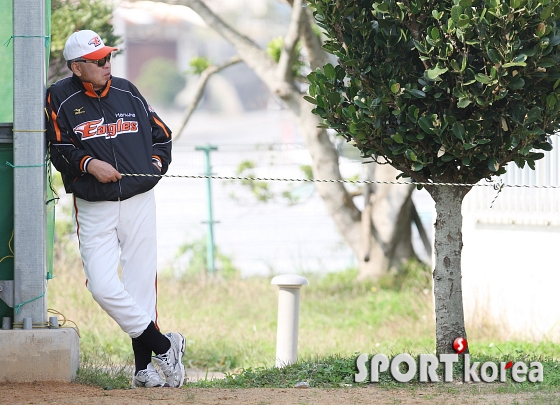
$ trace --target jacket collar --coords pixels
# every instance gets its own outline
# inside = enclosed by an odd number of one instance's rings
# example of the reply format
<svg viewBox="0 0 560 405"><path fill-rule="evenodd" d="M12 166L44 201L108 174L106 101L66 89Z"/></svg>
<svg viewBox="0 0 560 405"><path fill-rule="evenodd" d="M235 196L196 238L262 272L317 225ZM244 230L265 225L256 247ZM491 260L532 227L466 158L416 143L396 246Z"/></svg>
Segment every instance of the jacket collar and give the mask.
<svg viewBox="0 0 560 405"><path fill-rule="evenodd" d="M79 77L74 74L71 79L84 91L87 96L94 98L102 98L106 97L109 91L112 81L112 75L103 90L99 94L95 91L94 91L92 83L82 81Z"/></svg>

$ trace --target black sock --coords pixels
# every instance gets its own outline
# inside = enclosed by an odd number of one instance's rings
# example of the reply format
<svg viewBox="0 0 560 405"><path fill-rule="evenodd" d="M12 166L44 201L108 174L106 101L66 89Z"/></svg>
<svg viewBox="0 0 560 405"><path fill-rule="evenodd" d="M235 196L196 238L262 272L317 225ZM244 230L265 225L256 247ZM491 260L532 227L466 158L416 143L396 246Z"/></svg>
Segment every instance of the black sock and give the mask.
<svg viewBox="0 0 560 405"><path fill-rule="evenodd" d="M142 342L156 354L162 354L167 352L171 348L171 343L169 339L158 330L153 322L151 322L141 335L135 338Z"/></svg>
<svg viewBox="0 0 560 405"><path fill-rule="evenodd" d="M134 354L135 366L135 376L138 372L138 371L146 369L151 360L152 355L152 351L147 345L136 338L132 338L132 346Z"/></svg>

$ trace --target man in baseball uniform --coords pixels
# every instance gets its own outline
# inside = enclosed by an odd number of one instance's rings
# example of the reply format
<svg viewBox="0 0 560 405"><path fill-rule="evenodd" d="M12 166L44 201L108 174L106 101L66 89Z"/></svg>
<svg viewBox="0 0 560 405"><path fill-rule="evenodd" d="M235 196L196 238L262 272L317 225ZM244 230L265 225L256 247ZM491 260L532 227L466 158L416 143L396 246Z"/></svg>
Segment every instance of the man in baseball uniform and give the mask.
<svg viewBox="0 0 560 405"><path fill-rule="evenodd" d="M157 324L156 297L157 266L156 227L156 212L153 188L166 171L171 160L171 132L145 100L134 85L128 81L111 75L111 55L117 48L106 46L94 31L84 30L73 33L67 40L63 54L73 75L55 83L47 90L47 137L52 163L61 173L66 192L73 193L74 205L73 213L76 223L81 255L87 280L87 286L96 302L107 312L132 339L136 370L133 380L133 387L182 387L185 375L182 359L185 349L185 339L182 334L174 332L162 334ZM157 175L142 177L121 176L121 173ZM119 261L122 268L122 281L118 275ZM158 364L162 377L154 364Z"/></svg>

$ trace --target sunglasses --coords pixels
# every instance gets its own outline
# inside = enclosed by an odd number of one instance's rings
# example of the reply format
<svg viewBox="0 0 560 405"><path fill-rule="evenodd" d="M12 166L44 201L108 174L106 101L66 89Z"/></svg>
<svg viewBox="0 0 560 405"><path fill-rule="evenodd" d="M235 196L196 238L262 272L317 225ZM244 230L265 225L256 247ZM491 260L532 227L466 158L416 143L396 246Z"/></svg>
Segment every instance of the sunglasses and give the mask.
<svg viewBox="0 0 560 405"><path fill-rule="evenodd" d="M103 67L107 62L110 62L112 54L110 52L107 56L101 59L95 60L93 60L79 59L74 62L92 63L95 64L99 67Z"/></svg>

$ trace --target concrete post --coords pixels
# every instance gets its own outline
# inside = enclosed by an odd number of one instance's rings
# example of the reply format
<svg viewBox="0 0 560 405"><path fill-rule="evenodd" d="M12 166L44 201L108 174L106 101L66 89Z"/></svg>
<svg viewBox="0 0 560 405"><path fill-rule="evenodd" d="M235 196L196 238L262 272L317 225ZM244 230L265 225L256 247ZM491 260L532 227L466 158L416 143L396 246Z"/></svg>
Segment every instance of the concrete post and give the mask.
<svg viewBox="0 0 560 405"><path fill-rule="evenodd" d="M14 304L18 306L14 312L15 322L21 322L26 318L30 317L34 323L45 323L47 319L46 302L46 214L45 127L44 99L46 88L46 51L48 42L46 36L45 14L46 2L42 0L19 0L13 2L13 18L14 92L13 153L15 166L14 171Z"/></svg>
<svg viewBox="0 0 560 405"><path fill-rule="evenodd" d="M296 362L298 354L299 303L300 297L300 289L302 285L308 285L308 280L301 276L293 274L287 274L274 277L271 282L272 285L278 285L279 289L278 312L277 335L276 358L276 367L280 368Z"/></svg>

